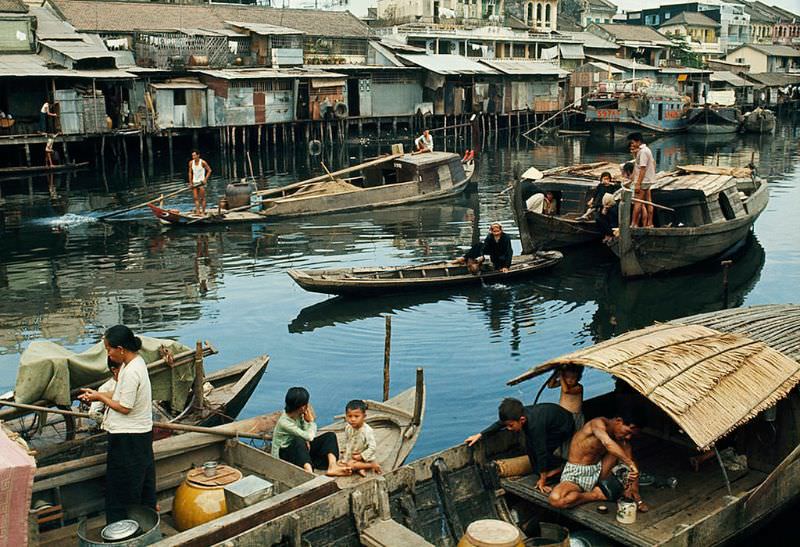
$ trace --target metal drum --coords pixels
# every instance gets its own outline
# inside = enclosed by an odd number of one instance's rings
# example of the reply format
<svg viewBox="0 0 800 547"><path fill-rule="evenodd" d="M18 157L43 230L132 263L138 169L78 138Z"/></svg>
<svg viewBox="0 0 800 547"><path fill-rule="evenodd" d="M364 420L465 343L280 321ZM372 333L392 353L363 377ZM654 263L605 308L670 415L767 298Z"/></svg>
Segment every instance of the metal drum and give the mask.
<svg viewBox="0 0 800 547"><path fill-rule="evenodd" d="M135 522L138 526L134 528L133 524L129 525L131 530L137 530L130 536L122 529L128 527L115 524L88 529L86 519L80 522L78 530L79 547L113 546L118 547L140 547L153 544L161 540L162 536L160 530L160 515L152 509L145 507L137 506L128 508L128 519ZM126 538L115 541L105 540L101 534L105 529L109 538L115 531L119 531Z"/></svg>
<svg viewBox="0 0 800 547"><path fill-rule="evenodd" d="M245 206L250 204L250 196L256 189L254 184L246 182L240 182L238 183L231 183L226 186L225 195L227 202L228 210Z"/></svg>

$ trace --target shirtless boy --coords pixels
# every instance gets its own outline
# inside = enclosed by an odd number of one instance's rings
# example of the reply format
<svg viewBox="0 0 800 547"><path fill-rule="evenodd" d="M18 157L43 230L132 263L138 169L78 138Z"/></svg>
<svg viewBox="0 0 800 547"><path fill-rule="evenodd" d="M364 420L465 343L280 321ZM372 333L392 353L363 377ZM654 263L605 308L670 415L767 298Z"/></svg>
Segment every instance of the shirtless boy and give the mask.
<svg viewBox="0 0 800 547"><path fill-rule="evenodd" d="M612 494L605 481L611 474L612 468L620 461L629 467L627 494L639 503L642 511L646 510L639 497L638 488L639 471L633 459L630 439L638 430L631 419L616 417L611 419L600 417L588 421L574 436L570 446L568 463L564 467L561 476L561 482L553 488L549 498L550 505L557 508L568 508L594 501L607 500Z"/></svg>

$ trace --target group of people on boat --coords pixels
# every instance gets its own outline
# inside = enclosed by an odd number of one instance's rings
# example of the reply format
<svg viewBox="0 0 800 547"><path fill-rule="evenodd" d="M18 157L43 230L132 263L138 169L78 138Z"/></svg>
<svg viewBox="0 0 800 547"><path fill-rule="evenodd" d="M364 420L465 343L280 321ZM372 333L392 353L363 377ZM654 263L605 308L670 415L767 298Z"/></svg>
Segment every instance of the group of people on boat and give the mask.
<svg viewBox="0 0 800 547"><path fill-rule="evenodd" d="M645 513L649 508L641 499L639 492L639 470L633 456L631 439L637 435L644 424L644 414L638 406L636 393L620 380L615 388L616 413L610 417L597 417L585 422L582 410L583 388L580 382L583 370L580 365L564 365L556 370L547 383L548 387L561 389L559 404L541 403L526 406L519 399L505 398L498 407L498 421L482 431L467 438L464 443L471 446L485 437L491 443L491 436L502 430L521 433L532 472L538 474L536 489L548 496L549 504L557 508L570 508L586 503L605 500L614 501L625 495L636 502L640 511Z"/></svg>

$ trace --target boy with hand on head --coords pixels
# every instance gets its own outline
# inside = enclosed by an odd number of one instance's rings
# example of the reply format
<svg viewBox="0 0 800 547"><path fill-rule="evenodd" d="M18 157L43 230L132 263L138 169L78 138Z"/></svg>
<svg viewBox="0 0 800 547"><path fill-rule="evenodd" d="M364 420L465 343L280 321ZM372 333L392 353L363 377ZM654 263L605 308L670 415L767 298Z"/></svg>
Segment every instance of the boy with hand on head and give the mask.
<svg viewBox="0 0 800 547"><path fill-rule="evenodd" d="M576 431L583 427L584 423L584 417L582 411L583 387L580 382L583 371L583 367L579 365L569 364L563 366L548 382L548 388L555 388L560 386L561 390L559 405L570 412L574 419Z"/></svg>
<svg viewBox="0 0 800 547"><path fill-rule="evenodd" d="M307 472L312 473L314 468L325 469L328 476L345 476L352 474L352 468L338 464L339 447L335 433L329 431L317 436L316 416L309 402L310 394L304 387L292 387L287 392L285 399L285 409L274 428L271 452L272 456L304 468Z"/></svg>
<svg viewBox="0 0 800 547"><path fill-rule="evenodd" d="M374 433L371 427L365 423L367 407L363 400L352 400L346 404L345 415L347 424L345 428L346 442L345 451L341 463L357 472L362 476L366 476L366 470L372 470L379 474L382 470L379 464L375 461L377 444Z"/></svg>

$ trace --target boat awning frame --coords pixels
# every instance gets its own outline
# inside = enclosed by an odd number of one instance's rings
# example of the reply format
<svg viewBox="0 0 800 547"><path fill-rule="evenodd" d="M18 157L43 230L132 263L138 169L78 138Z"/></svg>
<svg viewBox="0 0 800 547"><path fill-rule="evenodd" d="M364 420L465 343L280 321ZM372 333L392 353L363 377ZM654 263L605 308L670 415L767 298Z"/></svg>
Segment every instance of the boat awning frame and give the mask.
<svg viewBox="0 0 800 547"><path fill-rule="evenodd" d="M800 363L761 342L739 334L725 333L700 325L672 323L657 325L631 332L593 346L550 360L510 380L507 384L514 385L546 373L557 367L568 364L587 366L610 374L624 381L672 418L700 449L708 449L719 439L787 396L800 380Z"/></svg>

